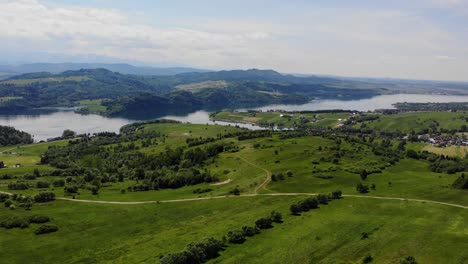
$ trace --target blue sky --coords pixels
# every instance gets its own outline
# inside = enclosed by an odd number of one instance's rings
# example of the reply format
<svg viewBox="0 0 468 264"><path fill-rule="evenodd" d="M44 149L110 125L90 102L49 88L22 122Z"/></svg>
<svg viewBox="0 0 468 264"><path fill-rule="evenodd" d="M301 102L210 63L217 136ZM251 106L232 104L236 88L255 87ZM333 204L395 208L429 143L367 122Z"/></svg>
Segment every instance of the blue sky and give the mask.
<svg viewBox="0 0 468 264"><path fill-rule="evenodd" d="M182 65L214 69L270 68L283 72L358 76L458 80L468 81L468 0L387 0L357 1L347 0L305 1L301 0L279 1L249 0L228 1L200 0L196 1L182 0L163 1L67 0L0 0L0 26L0 34L4 40L0 44L0 55L10 61L40 60L115 61L139 62L151 65Z"/></svg>

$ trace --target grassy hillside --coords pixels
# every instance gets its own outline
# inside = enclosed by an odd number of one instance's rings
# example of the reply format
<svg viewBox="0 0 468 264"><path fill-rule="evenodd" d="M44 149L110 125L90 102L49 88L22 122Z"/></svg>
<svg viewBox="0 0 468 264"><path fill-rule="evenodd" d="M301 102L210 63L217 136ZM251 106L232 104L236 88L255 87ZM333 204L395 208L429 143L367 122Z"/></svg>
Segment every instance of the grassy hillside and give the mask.
<svg viewBox="0 0 468 264"><path fill-rule="evenodd" d="M34 202L30 210L25 210L25 202L13 201L16 210L0 207L0 223L8 217L24 218L37 214L50 217L50 224L60 228L54 233L35 236L34 231L41 225L32 223L26 228L0 229L0 243L4 259L9 263L23 263L33 259L38 263L158 263L161 257L184 250L187 244L211 237L221 240L229 231L238 230L243 226L253 226L256 220L278 210L283 216L282 221L239 244L228 243L219 256L207 263L361 263L370 256L372 263L396 263L408 256L414 256L418 263L464 263L468 258L465 249L468 230L465 223L468 219L466 190L451 188L452 184L464 171L449 173L431 171L431 160L408 158L405 150L424 148L420 143L409 143L401 150L401 140L378 137L370 142L367 135L346 135L338 131L316 135L309 135L293 132L248 131L234 127L172 123L161 121L129 125L123 128L121 135L103 134L97 137L5 148L1 157L10 162L22 162L23 168L0 169L0 175L12 175L0 178L0 191L33 196L45 191L54 191L57 200L45 203ZM340 189L345 197L321 205L316 209L296 215L291 215L290 206L314 194L327 193ZM208 173L217 180L166 188L159 181L168 177L179 180L188 169L196 169L202 174ZM7 185L20 182L28 186L27 190L11 190ZM367 193L360 193L355 189L358 182L371 187ZM155 187L159 180L158 189L135 190L135 186ZM78 193L65 192L64 187L78 187ZM41 175L33 179L24 174L34 174L37 168ZM37 188L38 182L49 182L49 187ZM329 118L338 118L341 114L321 114ZM269 119L277 118L266 113L258 117ZM65 186L53 186L57 180L63 180Z"/></svg>

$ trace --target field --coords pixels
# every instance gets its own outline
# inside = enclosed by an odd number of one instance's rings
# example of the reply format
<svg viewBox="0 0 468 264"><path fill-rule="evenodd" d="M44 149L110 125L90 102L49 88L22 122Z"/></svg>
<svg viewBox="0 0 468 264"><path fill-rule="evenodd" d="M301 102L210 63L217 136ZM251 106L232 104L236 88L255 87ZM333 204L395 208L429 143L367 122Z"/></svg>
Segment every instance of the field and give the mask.
<svg viewBox="0 0 468 264"><path fill-rule="evenodd" d="M421 132L425 129L434 131L440 128L444 128L449 130L458 129L463 125L467 124L466 118L468 118L468 113L464 112L458 112L454 113L448 112L412 112L408 113L402 113L394 115L384 115L378 120L366 123L369 128L390 131L394 131L409 132L413 130L417 133Z"/></svg>
<svg viewBox="0 0 468 264"><path fill-rule="evenodd" d="M97 100L83 100L78 102L79 106L82 107L86 108L90 113L105 113L107 109L105 105L104 107L101 103L103 101L99 99Z"/></svg>
<svg viewBox="0 0 468 264"><path fill-rule="evenodd" d="M83 81L90 80L90 78L86 76L72 76L68 77L53 77L43 78L23 79L19 79L7 80L0 82L0 84L12 84L21 86L24 85L29 85L35 83L42 83L59 82L72 81L76 81L78 82Z"/></svg>
<svg viewBox="0 0 468 264"><path fill-rule="evenodd" d="M348 113L307 113L293 112L289 113L283 112L242 112L222 111L210 117L214 120L234 122L247 123L264 126L277 126L281 128L292 128L302 125L311 127L334 128L338 126L350 116Z"/></svg>
<svg viewBox="0 0 468 264"><path fill-rule="evenodd" d="M46 215L51 218L51 224L59 227L59 232L43 235L35 235L36 223L25 229L0 229L0 245L3 259L8 263L24 263L34 259L34 263L157 263L163 255L182 251L187 244L209 237L220 239L230 231L249 225L274 210L282 214L284 223L273 223L274 228L262 230L257 236L250 237L242 244L229 244L212 263L363 263L364 258L371 255L373 263L397 263L406 256L414 256L418 263L465 263L468 259L466 251L468 232L468 197L465 191L449 187L461 173L448 174L431 172L428 161L410 159L403 156L395 160L389 154L375 155L376 146L353 138L335 136L301 136L281 137L287 132L276 132L244 139L232 135L246 131L235 127L170 123L157 123L140 126L136 133L157 133L149 142L146 138L101 146L103 150L127 149L121 154L139 152L149 155L158 155L180 147L199 151L214 144L235 145L235 151L223 152L205 163L202 168L217 176L219 184L209 182L175 188L144 191L122 191L144 180L135 180L128 176L122 181L101 183L98 195L81 186L79 193L72 196L64 192L63 187L53 187L42 189L32 187L24 191L8 190L7 184L22 179L23 174L32 174L38 168L43 176L33 180L23 180L33 187L37 181L51 182L58 179L84 177L49 176L49 172L56 169L48 165L39 165L40 157L50 146L65 146L68 142L64 141L0 148L0 156L7 164L22 163L22 168L0 169L0 175L10 174L19 178L0 180L0 191L29 195L34 195L44 190L55 191L58 200L47 203L34 203L32 210L0 208L0 220L8 216ZM344 197L297 216L290 214L289 207L312 194L329 193L336 190L342 190ZM369 193L361 194L355 190L358 182L375 186ZM332 113L322 115L322 121L335 120L347 117ZM275 120L277 113L256 113L263 120ZM407 145L408 149L422 150L425 146L416 143ZM193 146L188 146L189 141L215 139ZM366 180L361 180L360 173L364 169L370 172ZM238 189L241 195L232 195L232 189ZM393 150L399 142L395 141L389 148Z"/></svg>
<svg viewBox="0 0 468 264"><path fill-rule="evenodd" d="M456 146L440 147L436 147L431 145L427 145L422 149L424 150L441 155L443 155L451 157L455 157L464 158L467 156L468 152L468 146Z"/></svg>

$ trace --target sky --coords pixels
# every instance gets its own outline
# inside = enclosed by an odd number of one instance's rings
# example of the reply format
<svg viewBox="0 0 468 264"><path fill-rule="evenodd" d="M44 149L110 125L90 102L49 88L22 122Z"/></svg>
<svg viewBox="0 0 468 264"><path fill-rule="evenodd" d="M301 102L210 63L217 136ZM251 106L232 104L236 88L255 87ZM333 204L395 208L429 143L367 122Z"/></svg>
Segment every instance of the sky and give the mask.
<svg viewBox="0 0 468 264"><path fill-rule="evenodd" d="M126 0L0 0L0 64L24 62L130 62L136 64L160 66L188 66L215 70L228 69L272 69L286 73L323 74L349 76L468 81L468 0L291 0L285 1L267 0L238 0L234 1L214 0Z"/></svg>

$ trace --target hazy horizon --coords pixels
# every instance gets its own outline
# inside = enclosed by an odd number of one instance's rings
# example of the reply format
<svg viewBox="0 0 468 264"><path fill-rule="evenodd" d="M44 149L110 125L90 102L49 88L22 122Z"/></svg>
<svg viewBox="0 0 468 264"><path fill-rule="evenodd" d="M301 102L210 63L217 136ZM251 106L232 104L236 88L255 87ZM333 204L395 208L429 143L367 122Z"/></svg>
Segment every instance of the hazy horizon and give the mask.
<svg viewBox="0 0 468 264"><path fill-rule="evenodd" d="M456 81L468 82L468 1L462 0L363 1L301 1L246 1L224 2L210 0L161 2L152 1L64 0L22 0L18 1L0 0L0 23L8 26L0 28L3 40L0 45L0 64L77 62L75 63L127 63L138 66L171 67L189 67L214 70L249 69L271 69L284 73L326 75L349 77Z"/></svg>

